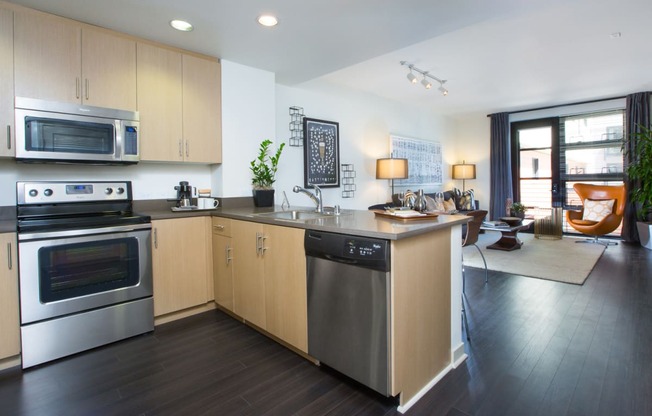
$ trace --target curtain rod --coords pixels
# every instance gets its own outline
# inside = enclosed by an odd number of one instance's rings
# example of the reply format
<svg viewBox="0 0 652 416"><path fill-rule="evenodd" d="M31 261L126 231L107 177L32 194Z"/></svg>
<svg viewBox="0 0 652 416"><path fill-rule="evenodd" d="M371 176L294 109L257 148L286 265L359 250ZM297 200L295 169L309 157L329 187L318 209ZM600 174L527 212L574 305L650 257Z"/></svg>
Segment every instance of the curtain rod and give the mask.
<svg viewBox="0 0 652 416"><path fill-rule="evenodd" d="M615 97L601 99L591 100L579 102L563 104L527 109L519 110L515 111L507 112L508 115L517 114L526 112L544 110L563 107L576 105L580 105L594 103L626 98L628 96L619 96ZM491 117L493 115L499 113L492 113L487 115L487 117Z"/></svg>

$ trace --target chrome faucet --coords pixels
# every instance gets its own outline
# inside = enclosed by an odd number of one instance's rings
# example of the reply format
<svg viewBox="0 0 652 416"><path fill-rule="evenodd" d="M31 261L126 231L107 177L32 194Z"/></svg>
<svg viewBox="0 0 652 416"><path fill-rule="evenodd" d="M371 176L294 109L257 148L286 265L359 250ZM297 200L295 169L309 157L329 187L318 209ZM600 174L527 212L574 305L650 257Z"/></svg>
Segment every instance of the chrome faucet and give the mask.
<svg viewBox="0 0 652 416"><path fill-rule="evenodd" d="M315 189L315 194L314 194L307 190L299 186L294 186L293 191L295 193L303 193L309 197L316 205L316 209L315 211L319 213L323 213L323 204L321 190L317 185L310 185Z"/></svg>

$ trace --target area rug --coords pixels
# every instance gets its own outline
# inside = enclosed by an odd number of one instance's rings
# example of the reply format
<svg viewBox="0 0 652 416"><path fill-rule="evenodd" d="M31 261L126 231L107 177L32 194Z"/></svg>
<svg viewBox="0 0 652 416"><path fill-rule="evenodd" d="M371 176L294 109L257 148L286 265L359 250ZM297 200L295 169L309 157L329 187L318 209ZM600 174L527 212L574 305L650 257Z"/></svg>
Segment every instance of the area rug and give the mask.
<svg viewBox="0 0 652 416"><path fill-rule="evenodd" d="M477 244L484 254L487 264L487 268L491 270L550 280L581 285L586 279L605 250L604 246L597 244L576 244L577 238L565 237L559 240L551 240L537 239L531 234L518 234L523 243L521 249L509 252L485 248L497 241L501 237L498 232L489 231L481 235ZM468 246L463 249L464 263L466 267L485 268L476 247Z"/></svg>

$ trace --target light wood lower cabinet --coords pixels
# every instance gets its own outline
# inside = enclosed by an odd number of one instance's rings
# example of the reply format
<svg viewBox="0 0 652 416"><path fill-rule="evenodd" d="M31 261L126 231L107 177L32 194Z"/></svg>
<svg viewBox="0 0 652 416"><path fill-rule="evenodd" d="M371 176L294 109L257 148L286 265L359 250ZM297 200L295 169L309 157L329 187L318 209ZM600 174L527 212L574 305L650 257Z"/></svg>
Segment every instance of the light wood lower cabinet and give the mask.
<svg viewBox="0 0 652 416"><path fill-rule="evenodd" d="M174 219L158 220L152 221L152 257L154 280L154 309L155 317L204 304L212 297L208 293L212 285L212 272L210 224L210 217L191 217Z"/></svg>
<svg viewBox="0 0 652 416"><path fill-rule="evenodd" d="M306 262L304 252L304 230L295 228L272 226L264 226L266 249L264 253L265 297L267 331L290 344L307 353L307 299Z"/></svg>
<svg viewBox="0 0 652 416"><path fill-rule="evenodd" d="M303 243L304 230L286 227L232 220L231 231L233 246L233 276L234 312L248 321L302 351L307 352L307 309L306 270Z"/></svg>
<svg viewBox="0 0 652 416"><path fill-rule="evenodd" d="M231 233L231 220L222 218L214 217L212 220L212 234L213 268L214 296L216 303L229 311L234 312L233 271L233 251Z"/></svg>
<svg viewBox="0 0 652 416"><path fill-rule="evenodd" d="M0 234L0 335L0 359L16 356L20 353L20 332L19 309L18 279L16 249L16 235L13 233Z"/></svg>

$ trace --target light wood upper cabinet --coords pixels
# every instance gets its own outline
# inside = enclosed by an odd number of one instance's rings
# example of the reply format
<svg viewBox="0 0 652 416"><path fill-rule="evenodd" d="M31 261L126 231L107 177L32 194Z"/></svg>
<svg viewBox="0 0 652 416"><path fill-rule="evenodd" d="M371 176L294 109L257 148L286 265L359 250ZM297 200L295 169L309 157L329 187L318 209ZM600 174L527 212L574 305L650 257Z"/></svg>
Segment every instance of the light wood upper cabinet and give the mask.
<svg viewBox="0 0 652 416"><path fill-rule="evenodd" d="M152 221L153 236L152 241L152 257L154 281L154 309L155 317L204 304L209 300L208 288L212 286L212 264L211 260L210 217L193 217L186 218L159 220Z"/></svg>
<svg viewBox="0 0 652 416"><path fill-rule="evenodd" d="M136 89L136 48L135 41L115 35L107 31L85 27L72 21L47 14L26 11L15 13L14 22L15 92L16 96L42 99L46 100L86 104L96 106L129 110L137 110Z"/></svg>
<svg viewBox="0 0 652 416"><path fill-rule="evenodd" d="M137 50L138 61L137 70L137 84L140 120L141 160L158 161L183 161L182 130L182 60L181 53L147 44L138 43Z"/></svg>
<svg viewBox="0 0 652 416"><path fill-rule="evenodd" d="M222 163L221 136L221 68L218 62L183 54L183 131L185 160L191 162Z"/></svg>
<svg viewBox="0 0 652 416"><path fill-rule="evenodd" d="M82 67L83 91L82 102L88 105L137 111L136 62L136 41L118 36L105 31L83 28L82 33Z"/></svg>
<svg viewBox="0 0 652 416"><path fill-rule="evenodd" d="M16 237L14 233L0 234L0 343L0 359L15 356L20 353L20 332L19 309L18 277L16 251Z"/></svg>
<svg viewBox="0 0 652 416"><path fill-rule="evenodd" d="M15 156L14 139L14 89L13 48L13 11L0 8L0 156Z"/></svg>
<svg viewBox="0 0 652 416"><path fill-rule="evenodd" d="M200 58L144 43L138 43L138 99L141 125L141 161L177 161L201 163L221 163L221 94L220 65L217 61Z"/></svg>

